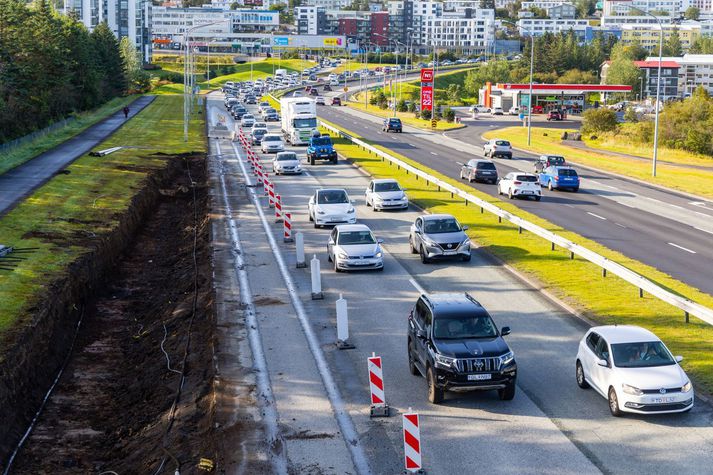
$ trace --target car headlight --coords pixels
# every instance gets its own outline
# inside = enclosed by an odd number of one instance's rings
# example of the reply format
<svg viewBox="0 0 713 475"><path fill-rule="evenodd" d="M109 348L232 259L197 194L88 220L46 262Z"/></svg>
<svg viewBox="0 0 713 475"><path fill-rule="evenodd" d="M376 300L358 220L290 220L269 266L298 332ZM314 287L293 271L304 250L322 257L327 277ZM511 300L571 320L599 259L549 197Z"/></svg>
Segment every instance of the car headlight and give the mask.
<svg viewBox="0 0 713 475"><path fill-rule="evenodd" d="M464 248L469 248L471 243L470 242L469 238L466 238L459 246L459 247Z"/></svg>
<svg viewBox="0 0 713 475"><path fill-rule="evenodd" d="M342 259L349 259L349 257L346 253L342 252L339 252L338 255L339 258Z"/></svg>
<svg viewBox="0 0 713 475"><path fill-rule="evenodd" d="M383 255L382 251L378 251L375 255L376 258L382 258L383 256Z"/></svg>
<svg viewBox="0 0 713 475"><path fill-rule="evenodd" d="M510 351L505 354L499 357L501 362L501 367L507 366L509 364L514 361L514 352Z"/></svg>
<svg viewBox="0 0 713 475"><path fill-rule="evenodd" d="M431 239L427 236L426 235L422 235L422 239L425 244L432 247L437 246L437 244Z"/></svg>
<svg viewBox="0 0 713 475"><path fill-rule="evenodd" d="M350 214L355 212L355 209L352 207L348 209L347 212L348 213Z"/></svg>
<svg viewBox="0 0 713 475"><path fill-rule="evenodd" d="M622 388L625 393L632 395L639 396L643 395L643 391L638 388L635 387L627 384L622 384Z"/></svg>
<svg viewBox="0 0 713 475"><path fill-rule="evenodd" d="M376 194L373 196L376 201L383 201L384 199L379 195Z"/></svg>
<svg viewBox="0 0 713 475"><path fill-rule="evenodd" d="M455 367L456 362L455 358L448 357L434 353L434 359L437 366L448 369Z"/></svg>
<svg viewBox="0 0 713 475"><path fill-rule="evenodd" d="M688 392L692 389L692 385L690 381L687 381L682 387L681 391L684 392Z"/></svg>
<svg viewBox="0 0 713 475"><path fill-rule="evenodd" d="M317 214L324 215L325 213L325 212L319 209L317 210Z"/></svg>

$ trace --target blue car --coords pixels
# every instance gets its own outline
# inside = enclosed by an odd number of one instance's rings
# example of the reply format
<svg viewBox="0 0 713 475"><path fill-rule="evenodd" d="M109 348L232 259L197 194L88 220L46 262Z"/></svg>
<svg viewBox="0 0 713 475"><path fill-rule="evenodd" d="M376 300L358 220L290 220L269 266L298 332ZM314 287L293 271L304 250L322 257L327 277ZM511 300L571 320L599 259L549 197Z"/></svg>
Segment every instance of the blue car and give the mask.
<svg viewBox="0 0 713 475"><path fill-rule="evenodd" d="M551 166L544 169L539 175L539 182L541 186L545 186L550 190L556 189L559 190L570 190L576 192L578 191L580 184L580 180L576 170L570 167L562 166Z"/></svg>

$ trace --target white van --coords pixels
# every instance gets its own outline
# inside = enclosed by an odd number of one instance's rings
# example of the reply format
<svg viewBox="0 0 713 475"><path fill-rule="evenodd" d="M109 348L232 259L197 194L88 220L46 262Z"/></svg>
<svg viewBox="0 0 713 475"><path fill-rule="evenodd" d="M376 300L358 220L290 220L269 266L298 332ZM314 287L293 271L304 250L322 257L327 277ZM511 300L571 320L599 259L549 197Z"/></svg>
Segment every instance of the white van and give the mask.
<svg viewBox="0 0 713 475"><path fill-rule="evenodd" d="M275 78L284 78L287 74L287 70L285 69L277 69L275 72Z"/></svg>

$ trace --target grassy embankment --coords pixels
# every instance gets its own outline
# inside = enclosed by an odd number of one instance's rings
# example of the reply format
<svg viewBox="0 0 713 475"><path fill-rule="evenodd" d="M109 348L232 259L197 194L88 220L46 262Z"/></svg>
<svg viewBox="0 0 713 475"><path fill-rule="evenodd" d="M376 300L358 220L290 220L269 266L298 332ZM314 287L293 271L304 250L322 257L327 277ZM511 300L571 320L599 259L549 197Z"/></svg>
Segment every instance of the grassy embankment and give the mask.
<svg viewBox="0 0 713 475"><path fill-rule="evenodd" d="M210 86L207 81L196 82L202 91L206 91L219 88L228 81L243 81L267 77L272 75L274 70L278 68L286 69L289 72L296 71L301 73L306 68L314 65L314 62L294 59L280 61L275 58L269 58L262 61L243 64L236 66L237 71L235 73L219 76L211 79ZM173 83L157 86L151 93L160 95L167 94L183 94L183 84ZM251 72L251 64L252 66L252 75Z"/></svg>
<svg viewBox="0 0 713 475"><path fill-rule="evenodd" d="M497 217L480 211L475 205L465 206L461 200L451 198L450 193L437 191L436 186L431 186L365 152L343 139L336 139L338 151L376 178L394 177L408 190L412 201L430 212L453 214L462 223L470 226L469 235L478 244L537 282L545 289L579 310L596 322L640 325L651 330L664 340L674 353L685 355L683 366L702 388L709 392L713 390L713 327L692 317L689 324L685 324L683 312L649 295L639 298L638 289L611 274L605 278L597 266L579 258L571 260L567 251L560 249L551 252L549 242L529 233L518 234L517 228L508 222L498 223ZM637 272L664 287L709 307L713 307L713 297L684 284L657 270L521 210L512 204L479 192L470 188L469 192L510 212L584 246ZM444 176L391 151L387 152L445 181L463 187L462 183Z"/></svg>
<svg viewBox="0 0 713 475"><path fill-rule="evenodd" d="M65 126L14 148L0 155L0 174L20 165L77 135L86 129L120 110L126 105L135 100L137 96L129 96L113 99L97 109L76 114L76 119Z"/></svg>
<svg viewBox="0 0 713 475"><path fill-rule="evenodd" d="M489 131L484 134L485 139L500 137L509 140L515 147L539 153L560 154L573 162L645 181L651 183L694 194L713 198L713 171L709 171L658 163L656 177L651 177L651 162L637 159L612 156L595 151L572 147L561 141L562 129L553 129L539 128L533 129L531 146L527 147L527 129L523 127L510 127ZM701 157L678 150L673 153L667 149L660 149L659 159L680 163L701 164ZM616 146L621 150L627 150L627 145L620 144ZM709 164L713 165L713 160L709 160Z"/></svg>
<svg viewBox="0 0 713 475"><path fill-rule="evenodd" d="M181 97L159 97L103 143L100 148L122 145L131 147L101 158L85 155L68 167L69 174L56 176L6 215L0 218L0 242L19 247L39 247L12 272L0 271L0 333L26 320L33 306L52 282L63 276L72 262L82 255L92 250L94 244L118 225L118 219L127 209L132 199L150 172L166 167L166 159L152 154L159 153L173 155L193 151L205 151L202 115L196 114L190 124L188 142L183 142L182 102Z"/></svg>

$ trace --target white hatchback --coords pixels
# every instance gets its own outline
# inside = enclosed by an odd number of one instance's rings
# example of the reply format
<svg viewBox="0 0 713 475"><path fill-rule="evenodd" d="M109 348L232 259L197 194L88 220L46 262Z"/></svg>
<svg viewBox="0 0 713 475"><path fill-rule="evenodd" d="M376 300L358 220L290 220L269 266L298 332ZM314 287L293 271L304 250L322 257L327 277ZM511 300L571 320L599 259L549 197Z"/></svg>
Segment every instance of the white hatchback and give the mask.
<svg viewBox="0 0 713 475"><path fill-rule="evenodd" d="M506 194L511 199L518 197L524 197L533 198L539 202L541 198L541 189L536 175L528 173L518 172L511 172L498 181L498 195Z"/></svg>
<svg viewBox="0 0 713 475"><path fill-rule="evenodd" d="M365 192L365 201L367 206L371 206L376 211L388 209L406 209L409 205L409 201L404 191L396 180L392 179L377 179L370 182Z"/></svg>
<svg viewBox="0 0 713 475"><path fill-rule="evenodd" d="M346 270L359 270L374 269L378 271L383 271L383 252L380 245L382 240L376 239L371 231L366 225L360 224L336 225L330 234L327 246L328 260L333 263L335 272Z"/></svg>
<svg viewBox="0 0 713 475"><path fill-rule="evenodd" d="M261 145L261 149L263 153L276 153L284 151L284 144L282 139L280 135L274 134L267 134L262 138Z"/></svg>
<svg viewBox="0 0 713 475"><path fill-rule="evenodd" d="M611 325L591 328L580 341L576 361L576 380L579 387L585 389L591 387L608 400L610 412L614 416L620 416L623 411L644 414L685 412L690 410L694 403L694 393L690 380L678 363L684 359L680 356L674 357L662 341L651 332L641 327L625 325Z"/></svg>
<svg viewBox="0 0 713 475"><path fill-rule="evenodd" d="M272 163L272 170L276 175L283 174L302 174L301 162L296 153L287 151L289 152L278 152Z"/></svg>

